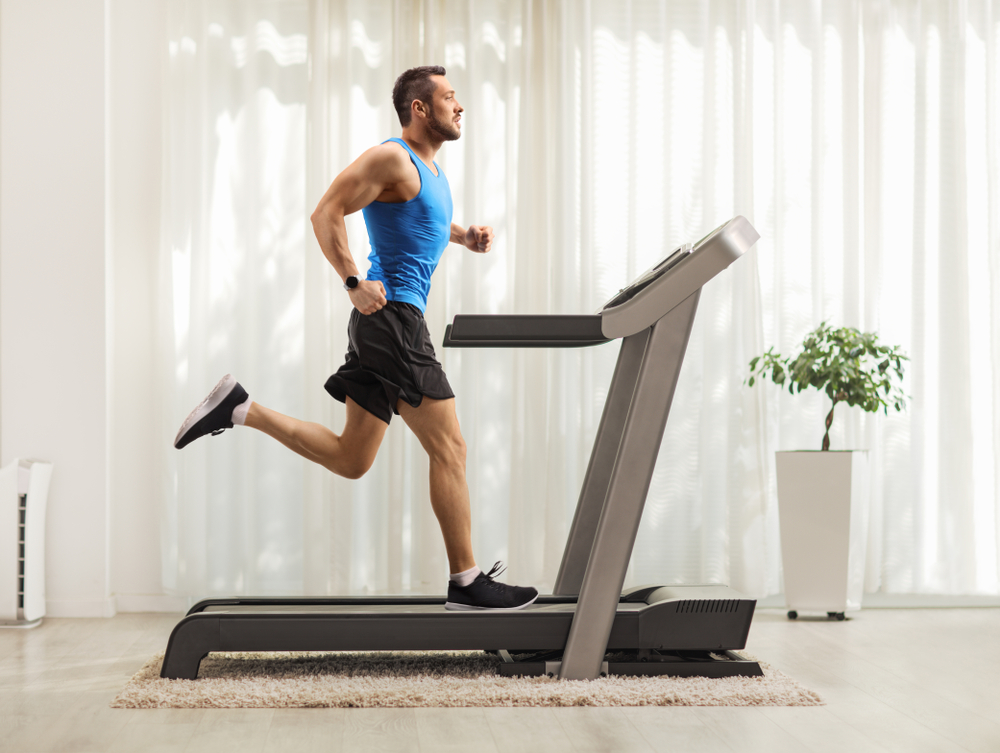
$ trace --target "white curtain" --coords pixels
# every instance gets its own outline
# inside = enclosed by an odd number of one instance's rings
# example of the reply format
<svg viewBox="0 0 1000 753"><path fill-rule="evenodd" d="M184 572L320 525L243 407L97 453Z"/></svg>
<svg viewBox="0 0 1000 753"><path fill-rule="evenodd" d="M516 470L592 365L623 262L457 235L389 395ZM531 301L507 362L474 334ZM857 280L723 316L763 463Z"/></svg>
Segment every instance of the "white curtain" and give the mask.
<svg viewBox="0 0 1000 753"><path fill-rule="evenodd" d="M911 358L905 389L912 399L906 413L883 416L838 407L833 447L870 449L873 466L867 590L894 593L992 594L1000 592L1000 490L997 481L1000 453L1000 162L998 158L1000 111L999 3L993 2L884 2L757 5L753 35L753 148L755 215L763 240L759 249L765 341L784 353L793 349L803 334L823 319L880 333L883 342L902 345ZM822 396L767 395L769 449L819 448L827 402Z"/></svg>
<svg viewBox="0 0 1000 753"><path fill-rule="evenodd" d="M298 459L244 431L178 454L169 444L178 425L223 374L231 371L248 386L288 412L305 414L307 391L302 368L306 350L302 301L306 282L306 187L303 175L307 162L308 8L302 3L174 2L169 5L164 172L164 227L159 278L161 295L160 340L166 386L163 392L166 520L163 545L165 587L181 595L302 591L314 564L302 542L314 521L308 499L310 480Z"/></svg>
<svg viewBox="0 0 1000 753"><path fill-rule="evenodd" d="M171 432L223 374L231 372L266 406L340 430L345 412L321 387L343 359L349 304L313 237L307 217L333 177L365 149L400 132L389 98L394 77L411 65L442 63L466 110L464 135L437 155L453 187L456 222L492 224L498 240L486 258L451 246L435 276L426 318L437 343L456 313L589 313L668 251L743 213L763 236L756 248L705 288L630 567L628 583L727 582L756 597L782 591L773 452L819 446L826 406L821 395L795 397L744 386L748 360L771 345L786 354L821 320L875 331L910 354L908 412L884 418L837 409L833 447L870 449L875 463L867 589L899 593L998 593L1000 420L1000 217L998 5L986 2L575 2L434 0L172 0L168 33L164 229L160 278L163 417ZM262 436L241 428L163 455L164 567L166 587L177 594L443 592L448 565L427 494L427 458L399 419L394 420L372 472L356 483L333 477ZM581 350L437 350L453 384L467 445L478 564L508 560L510 581L551 588L617 354L613 344ZM362 267L370 249L358 214L347 221L352 251Z"/></svg>

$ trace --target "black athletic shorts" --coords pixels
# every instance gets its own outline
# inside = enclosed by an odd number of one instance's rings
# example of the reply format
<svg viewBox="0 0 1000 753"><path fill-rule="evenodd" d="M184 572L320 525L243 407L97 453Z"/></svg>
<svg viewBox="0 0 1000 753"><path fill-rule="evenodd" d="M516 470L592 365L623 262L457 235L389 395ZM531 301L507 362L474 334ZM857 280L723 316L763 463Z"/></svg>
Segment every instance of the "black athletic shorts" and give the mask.
<svg viewBox="0 0 1000 753"><path fill-rule="evenodd" d="M420 309L408 303L389 301L382 309L370 315L363 315L356 309L352 310L348 327L349 346L344 365L326 381L325 388L336 400L346 403L347 396L374 415L389 424L400 398L416 408L425 396L434 399L454 398L454 394L441 365L436 359L430 336Z"/></svg>

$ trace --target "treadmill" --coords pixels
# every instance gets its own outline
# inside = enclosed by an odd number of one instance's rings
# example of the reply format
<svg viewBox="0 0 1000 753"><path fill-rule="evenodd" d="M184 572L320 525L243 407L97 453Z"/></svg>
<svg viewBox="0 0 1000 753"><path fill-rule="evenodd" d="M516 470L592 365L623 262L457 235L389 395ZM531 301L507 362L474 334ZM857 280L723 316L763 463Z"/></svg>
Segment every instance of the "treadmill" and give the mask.
<svg viewBox="0 0 1000 753"><path fill-rule="evenodd" d="M696 242L679 247L621 291L595 315L458 315L446 329L444 347L587 347L622 339L620 352L553 592L520 611L445 611L446 596L253 597L213 598L197 602L171 632L160 677L196 679L201 661L209 652L240 652L485 650L499 655L501 675L545 675L567 679L592 679L610 674L704 676L763 675L759 665L735 652L745 647L756 603L725 585L652 585L622 590L627 569L703 285L736 260L760 238L746 219L739 215Z"/></svg>

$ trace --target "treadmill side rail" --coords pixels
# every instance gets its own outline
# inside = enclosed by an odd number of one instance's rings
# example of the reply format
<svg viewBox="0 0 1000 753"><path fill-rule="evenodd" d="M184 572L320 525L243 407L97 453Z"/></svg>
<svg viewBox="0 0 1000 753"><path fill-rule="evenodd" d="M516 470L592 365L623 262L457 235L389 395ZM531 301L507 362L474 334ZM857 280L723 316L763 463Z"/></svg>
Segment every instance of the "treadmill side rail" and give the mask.
<svg viewBox="0 0 1000 753"><path fill-rule="evenodd" d="M439 604L443 606L447 599L444 595L387 595L378 597L364 596L302 596L286 597L258 596L214 597L200 600L188 610L187 615L190 615L220 608L257 606L265 608L276 605L309 607L324 606L355 606L361 609L372 604L410 606Z"/></svg>

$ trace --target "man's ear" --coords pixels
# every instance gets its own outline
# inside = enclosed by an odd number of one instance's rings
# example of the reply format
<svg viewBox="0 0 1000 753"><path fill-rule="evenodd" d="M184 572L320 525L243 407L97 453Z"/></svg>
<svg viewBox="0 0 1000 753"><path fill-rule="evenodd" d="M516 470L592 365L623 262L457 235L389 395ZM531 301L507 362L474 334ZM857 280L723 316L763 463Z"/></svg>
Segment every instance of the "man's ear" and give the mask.
<svg viewBox="0 0 1000 753"><path fill-rule="evenodd" d="M426 117L428 114L428 109L425 103L418 99L414 99L411 104L411 115L414 117Z"/></svg>

